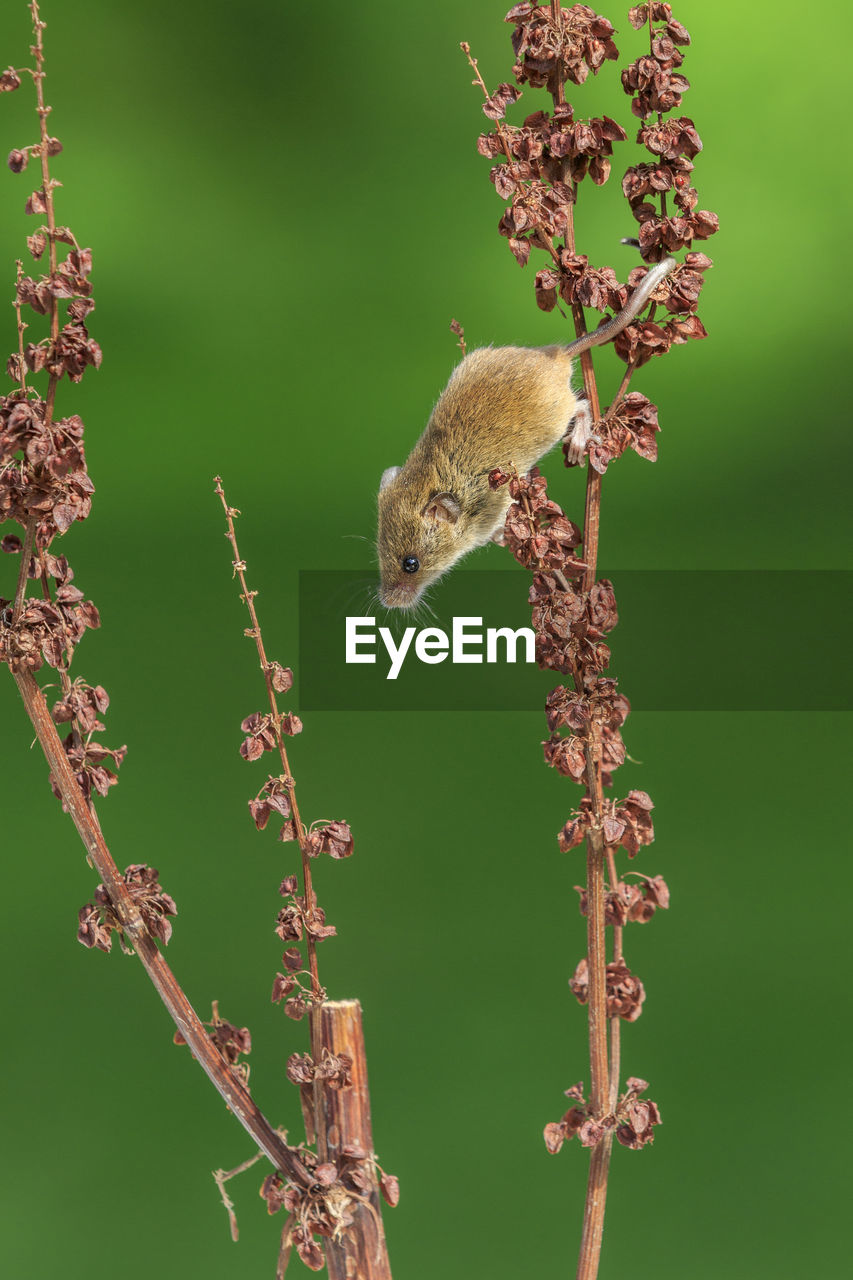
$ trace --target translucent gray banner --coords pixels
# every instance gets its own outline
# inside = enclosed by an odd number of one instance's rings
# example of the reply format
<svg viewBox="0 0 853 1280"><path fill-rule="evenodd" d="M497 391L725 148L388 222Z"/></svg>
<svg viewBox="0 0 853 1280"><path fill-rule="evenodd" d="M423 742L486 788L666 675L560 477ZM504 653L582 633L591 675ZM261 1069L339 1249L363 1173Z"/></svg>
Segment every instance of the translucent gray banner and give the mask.
<svg viewBox="0 0 853 1280"><path fill-rule="evenodd" d="M636 710L793 711L849 711L853 705L849 652L853 571L648 571L626 570L600 573L614 584L620 624L607 638L613 654L609 672ZM429 602L413 614L376 606L376 579L356 572L304 571L300 573L300 657L296 683L300 710L463 711L540 709L546 692L563 679L530 663L529 574L521 571L456 571L430 591Z"/></svg>

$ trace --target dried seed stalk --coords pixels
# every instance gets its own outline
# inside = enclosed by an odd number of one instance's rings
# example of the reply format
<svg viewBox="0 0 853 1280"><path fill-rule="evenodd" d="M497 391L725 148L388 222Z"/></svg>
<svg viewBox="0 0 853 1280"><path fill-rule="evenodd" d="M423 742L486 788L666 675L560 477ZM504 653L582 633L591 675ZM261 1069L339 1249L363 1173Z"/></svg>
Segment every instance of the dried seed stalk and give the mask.
<svg viewBox="0 0 853 1280"><path fill-rule="evenodd" d="M569 985L588 1010L591 1080L588 1102L579 1083L566 1091L573 1104L559 1122L545 1126L546 1145L554 1153L573 1135L592 1149L577 1277L593 1280L598 1271L612 1140L636 1149L651 1141L660 1118L655 1104L641 1097L647 1082L630 1076L620 1094L620 1021L638 1018L646 992L623 960L623 924L650 919L657 907L668 907L668 891L660 876L629 884L619 875L614 854L620 845L632 856L653 839L649 796L633 790L622 803L607 797L613 774L626 757L620 730L630 708L613 679L602 677L611 659L604 637L618 622L611 585L596 579L603 473L629 447L648 460L656 459L657 410L645 397L628 390L634 371L651 358L706 332L695 314L703 273L712 263L704 254L690 252L652 295L649 314L636 317L615 339L614 350L628 365L612 405L601 413L591 351L581 355L584 391L593 420L582 532L547 495L546 480L536 472L521 477L508 465L491 472L492 487L508 484L513 502L506 518L506 546L534 574L531 594L539 665L571 677L571 687L559 686L548 695L546 762L584 787L584 797L558 837L564 852L586 842L587 883L581 891L581 910L587 917L587 951ZM517 84L545 88L551 96L552 112L535 111L516 126L505 122L506 111L521 95L513 85L503 84L491 95L466 44L462 46L485 98L484 113L495 122L494 132L479 137L478 151L496 162L490 175L500 196L508 201L499 229L522 268L535 248L546 252L551 264L536 273L537 305L549 312L561 301L569 306L577 337L586 332L584 305L617 312L648 270L637 266L622 286L611 268L595 269L576 248L575 213L579 183L588 176L597 185L608 179L613 144L628 137L613 119L577 120L563 90L567 79L579 85L617 55L612 24L585 5L535 4L525 0L510 9ZM689 118L664 121L662 114L679 105L688 83L678 71L689 36L665 3L654 2L630 10L631 26L649 28L649 51L622 73L623 85L642 124L637 139L652 152L653 162L630 167L623 178L623 191L640 226L638 246L648 264L715 232L716 215L700 210L688 178L701 143ZM606 926L613 928L612 959L607 959ZM664 325L655 321L658 306L672 316ZM668 213L665 192L671 191L676 213ZM659 208L646 200L650 192L660 196Z"/></svg>
<svg viewBox="0 0 853 1280"><path fill-rule="evenodd" d="M277 1276L284 1276L293 1247L310 1270L328 1266L330 1280L390 1280L391 1274L379 1204L380 1191L390 1205L397 1203L397 1181L378 1170L373 1145L361 1012L358 1001L329 1002L318 978L316 943L335 934L318 904L311 877L311 859L326 851L336 860L353 854L353 839L346 822L303 824L284 738L302 731L299 717L279 712L276 694L292 687L293 671L267 659L255 603L256 592L249 588L236 537L237 509L229 506L220 478L215 477L215 490L224 510L234 569L252 625L244 633L254 640L267 691L269 714L247 716L241 727L249 734L240 750L247 760L260 759L266 750L278 755L282 771L277 777L271 775L249 807L255 825L262 830L274 812L285 819L279 838L299 843L304 891L299 895L296 876L285 876L280 891L288 904L279 914L276 932L284 942L305 942L309 960L310 991L299 984L302 960L298 946L289 946L282 958L286 972L275 975L272 998L296 1021L309 1014L311 1054L292 1053L287 1066L288 1079L299 1087L308 1144L315 1144L315 1151L302 1151L302 1158L313 1171L313 1185L306 1190L274 1175L265 1179L261 1192L271 1213L286 1208Z"/></svg>
<svg viewBox="0 0 853 1280"><path fill-rule="evenodd" d="M70 228L57 226L49 159L63 149L48 133L46 121L51 111L44 98L44 23L36 0L29 5L34 27L34 67L21 69L35 84L40 140L10 153L8 164L14 173L23 173L32 157L40 160L41 186L27 200L27 213L44 215L47 223L27 239L34 260L47 253L48 274L32 280L18 263L16 290L18 349L8 358L7 371L18 387L0 399L0 518L17 522L25 538L10 533L2 541L2 551L21 556L13 602L0 599L0 659L9 666L51 772L51 786L76 826L91 863L102 877L94 901L80 911L79 941L109 951L114 931L140 959L177 1029L228 1106L273 1165L302 1186L311 1186L314 1177L254 1104L239 1073L226 1060L184 994L154 940L168 941L175 907L151 868L132 866L122 876L111 855L94 809L93 793L104 795L118 779L103 761L119 765L126 749L111 750L94 741L109 700L103 688L70 679L68 672L74 651L86 628L101 625L97 611L76 587L66 557L51 553L52 541L89 514L93 488L86 468L82 423L78 417L56 418L57 387L63 376L75 383L101 360L100 347L89 336L84 322L94 307L90 286L91 252L80 248ZM45 663L60 673L63 696L51 713L35 676ZM38 343L24 344L23 307L48 318L48 335ZM21 75L11 67L0 75L0 91L13 91L21 85ZM42 398L28 380L27 373L48 375L46 398ZM38 578L41 596L27 597L28 581ZM73 725L63 742L54 721ZM67 323L60 325L59 300L67 302ZM71 246L63 261L58 260L57 245Z"/></svg>

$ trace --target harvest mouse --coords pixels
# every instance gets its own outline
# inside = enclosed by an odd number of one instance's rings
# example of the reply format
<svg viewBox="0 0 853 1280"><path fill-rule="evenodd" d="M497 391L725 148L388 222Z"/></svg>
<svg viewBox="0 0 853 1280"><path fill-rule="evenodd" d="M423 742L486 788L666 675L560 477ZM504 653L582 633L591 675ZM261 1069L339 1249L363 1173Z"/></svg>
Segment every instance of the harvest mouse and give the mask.
<svg viewBox="0 0 853 1280"><path fill-rule="evenodd" d="M650 269L619 313L567 346L483 348L470 352L456 368L405 464L383 472L378 499L378 551L381 579L379 597L384 606L405 609L415 605L424 590L464 555L501 533L510 501L507 489L490 490L487 476L492 469L511 464L523 475L560 441L566 439L570 461L581 461L591 434L592 420L587 401L577 398L570 388L573 357L616 336L645 306L651 294L677 264L670 256Z"/></svg>

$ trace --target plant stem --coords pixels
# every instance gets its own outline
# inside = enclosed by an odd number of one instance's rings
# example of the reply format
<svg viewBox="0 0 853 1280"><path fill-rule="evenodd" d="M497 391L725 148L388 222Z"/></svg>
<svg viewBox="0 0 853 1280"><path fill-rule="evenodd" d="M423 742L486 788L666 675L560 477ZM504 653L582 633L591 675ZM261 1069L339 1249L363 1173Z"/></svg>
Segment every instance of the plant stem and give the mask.
<svg viewBox="0 0 853 1280"><path fill-rule="evenodd" d="M601 743L589 732L585 743L586 787L592 803L593 819L587 838L587 919L588 1013L590 1059L590 1105L593 1117L600 1119L610 1108L611 1080L608 1062L606 983L606 958L603 813L604 801L601 774ZM606 1203L612 1136L609 1132L593 1149L590 1159L577 1280L594 1280L598 1273ZM588 595L596 580L601 504L601 475L588 464L585 503L583 538L583 557L586 565L581 590ZM591 351L580 355L585 394L594 422L602 416ZM573 256L576 251L574 216L574 204L569 204L565 241L566 250ZM571 307L576 335L580 337L587 331L583 308L576 301ZM560 9L559 0L551 0L552 16L557 23ZM583 680L579 672L573 681L578 692L583 692ZM564 100L561 84L554 104Z"/></svg>
<svg viewBox="0 0 853 1280"><path fill-rule="evenodd" d="M610 1018L610 1092L609 1107L611 1111L615 1111L618 1099L620 1077L621 1017ZM619 925L613 925L613 939L612 958L615 963L623 958L622 946L623 928ZM618 882L613 846L608 846L606 851L607 855L608 871L611 890L615 892Z"/></svg>
<svg viewBox="0 0 853 1280"><path fill-rule="evenodd" d="M273 668L266 657L260 626L254 604L255 591L249 589L245 576L245 563L239 554L234 523L236 509L228 506L221 480L217 475L215 479L215 492L220 498L225 512L228 530L227 536L234 552L233 568L241 587L241 596L247 607L252 625L248 632L255 640L261 669L264 676L283 773L283 779L292 813L301 855L304 885L305 913L310 917L315 903L307 844L307 832L300 816L295 791L295 782L291 773L280 725L281 721L272 680ZM306 945L313 997L320 1002L325 994L319 982L316 947L316 942L310 931L306 930Z"/></svg>
<svg viewBox="0 0 853 1280"><path fill-rule="evenodd" d="M33 74L37 97L37 112L40 124L40 157L48 234L49 272L51 280L55 276L57 264L55 212L53 198L53 185L49 171L47 118L52 108L45 105L43 86L45 75L43 68L44 58L42 35L45 24L40 18L37 0L32 0L31 7L36 41L33 50L36 62L36 68ZM52 421L58 377L50 374L46 402L45 426L48 430ZM51 344L56 342L59 332L58 300L51 294L50 317L50 336Z"/></svg>
<svg viewBox="0 0 853 1280"><path fill-rule="evenodd" d="M315 1078L314 1087L318 1161L339 1164L348 1145L357 1143L372 1161L374 1154L361 1005L357 1000L325 1001L316 1009L321 1053L351 1058L351 1086L344 1089L329 1088L325 1081ZM386 1245L375 1172L371 1169L371 1189L355 1202L353 1227L325 1243L329 1280L392 1280Z"/></svg>
<svg viewBox="0 0 853 1280"><path fill-rule="evenodd" d="M576 1280L594 1280L598 1273L604 1220L610 1158L612 1147L612 1134L608 1132L592 1150L587 1188L582 1238Z"/></svg>
<svg viewBox="0 0 853 1280"><path fill-rule="evenodd" d="M31 515L27 522L23 546L21 554L22 558L17 581L13 610L12 625L14 626L18 623L23 607L27 584L29 565L32 556L37 520L36 515Z"/></svg>
<svg viewBox="0 0 853 1280"><path fill-rule="evenodd" d="M612 417L616 412L626 392L636 367L633 362L629 362L627 366L620 385L608 410L607 417Z"/></svg>
<svg viewBox="0 0 853 1280"><path fill-rule="evenodd" d="M28 392L26 382L26 366L24 354L24 333L27 327L23 319L20 298L16 289L15 304L18 339L18 362L19 384L22 395L25 399ZM16 261L16 283L19 284L23 277L23 265L21 260Z"/></svg>
<svg viewBox="0 0 853 1280"><path fill-rule="evenodd" d="M609 1109L609 1081L607 1039L606 976L606 951L604 917L604 870L605 862L602 829L592 826L587 841L587 935L588 957L588 1009L591 1079L591 1105L593 1117L600 1119Z"/></svg>

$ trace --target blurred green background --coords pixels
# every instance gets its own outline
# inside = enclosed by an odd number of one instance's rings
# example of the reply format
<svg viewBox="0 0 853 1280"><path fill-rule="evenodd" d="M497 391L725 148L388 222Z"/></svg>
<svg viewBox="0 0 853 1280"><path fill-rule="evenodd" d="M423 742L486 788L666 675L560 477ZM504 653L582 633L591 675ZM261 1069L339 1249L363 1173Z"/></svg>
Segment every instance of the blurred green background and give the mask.
<svg viewBox="0 0 853 1280"><path fill-rule="evenodd" d="M496 228L501 209L474 141L485 120L457 41L469 39L491 87L511 74L507 0L434 0L429 5L325 4L57 0L45 6L52 129L60 138L58 214L92 250L102 371L60 392L60 410L84 415L96 508L61 544L104 621L80 646L73 671L110 691L107 743L130 745L120 784L99 808L117 862L155 864L181 911L167 956L203 1017L216 997L225 1016L253 1031L252 1090L269 1117L300 1135L298 1098L282 1071L306 1033L268 1002L281 948L271 929L294 849L252 828L245 805L267 773L239 759L239 720L262 705L262 688L234 586L212 475L225 479L272 656L296 666L298 569L371 569L374 495L382 468L403 460L456 358L449 319L463 322L470 344L555 342L567 333L559 314L544 315ZM365 1008L377 1151L404 1191L386 1222L394 1274L405 1279L573 1275L588 1157L574 1144L548 1157L540 1130L564 1110L563 1089L588 1076L585 1018L565 984L585 946L576 895L583 855L559 855L554 838L580 793L541 764L542 713L312 714L291 754L304 815L349 819L357 839L354 859L317 866L318 895L341 935L321 948L322 976L333 997L358 996ZM847 1084L850 1030L841 993L850 947L819 886L838 882L821 860L839 850L850 721L839 714L642 713L628 720L619 794L636 785L653 794L658 841L632 865L671 883L673 908L627 934L626 955L649 993L641 1020L623 1032L623 1071L649 1079L665 1120L653 1149L615 1153L601 1279L836 1276L847 1271L846 1148L835 1131ZM604 481L602 562L625 568L845 568L850 451L845 268L851 218L849 172L836 148L846 89L845 5L823 6L820 43L790 0L732 9L685 0L674 8L695 39L684 68L694 85L684 104L706 145L695 170L702 205L721 215L700 312L711 335L645 367L636 384L661 405L660 463L626 457ZM209 1170L241 1163L253 1148L192 1062L134 959L87 952L75 942L76 912L96 882L56 801L11 680L0 682L6 748L3 790L5 1027L0 1268L6 1276L273 1276L280 1223L266 1221L258 1168L231 1185L243 1237L233 1246ZM630 269L618 238L634 230L617 180L641 155L631 142L619 149L609 185L582 190L577 241L594 262ZM11 297L15 257L24 256L30 174L0 180L0 252ZM613 63L571 96L581 116L605 112L632 123ZM2 154L35 138L28 87L0 100ZM23 64L30 36L24 2L3 5L1 63ZM803 618L791 617L808 638L790 681L808 681L810 665L848 661L822 645L823 617ZM553 494L578 518L583 479L550 461ZM624 66L643 46L622 10L609 8ZM623 368L607 351L596 359L606 395ZM490 546L475 567L505 567L507 554ZM9 596L16 565L5 560L0 592Z"/></svg>

